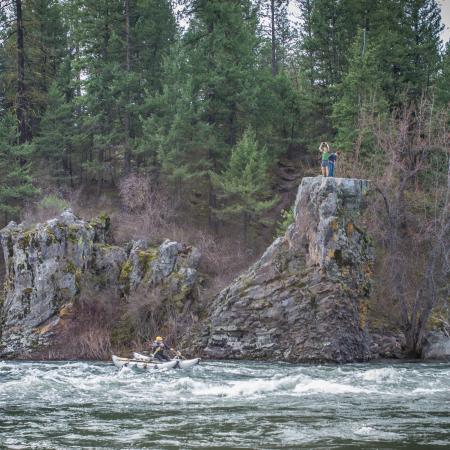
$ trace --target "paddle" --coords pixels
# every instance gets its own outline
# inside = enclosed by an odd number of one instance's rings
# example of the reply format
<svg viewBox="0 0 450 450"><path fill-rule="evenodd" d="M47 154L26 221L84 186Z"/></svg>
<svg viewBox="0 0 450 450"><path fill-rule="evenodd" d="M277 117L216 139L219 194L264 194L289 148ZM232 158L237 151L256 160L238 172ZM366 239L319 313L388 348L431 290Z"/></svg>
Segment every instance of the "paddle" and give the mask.
<svg viewBox="0 0 450 450"><path fill-rule="evenodd" d="M175 353L175 357L177 357L181 359L186 359L181 353L181 352L173 348L170 348L171 351Z"/></svg>

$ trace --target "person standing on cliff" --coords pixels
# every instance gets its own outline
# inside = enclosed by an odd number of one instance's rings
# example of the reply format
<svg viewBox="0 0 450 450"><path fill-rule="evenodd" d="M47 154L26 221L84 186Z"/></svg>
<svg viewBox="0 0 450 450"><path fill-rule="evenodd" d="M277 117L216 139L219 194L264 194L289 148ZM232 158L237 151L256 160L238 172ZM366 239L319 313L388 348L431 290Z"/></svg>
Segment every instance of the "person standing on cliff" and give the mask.
<svg viewBox="0 0 450 450"><path fill-rule="evenodd" d="M328 176L330 177L334 177L334 172L335 164L339 155L339 153L337 150L329 155L328 164Z"/></svg>
<svg viewBox="0 0 450 450"><path fill-rule="evenodd" d="M321 172L324 177L328 177L329 161L329 155L330 155L329 151L329 147L328 143L324 142L322 142L319 147L319 151L321 154Z"/></svg>

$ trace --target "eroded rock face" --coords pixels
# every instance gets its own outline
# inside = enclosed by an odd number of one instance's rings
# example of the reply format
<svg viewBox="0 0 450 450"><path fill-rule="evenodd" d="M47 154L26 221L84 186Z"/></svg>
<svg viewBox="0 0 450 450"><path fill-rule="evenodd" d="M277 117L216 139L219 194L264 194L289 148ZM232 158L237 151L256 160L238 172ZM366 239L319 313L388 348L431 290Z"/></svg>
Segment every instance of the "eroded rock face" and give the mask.
<svg viewBox="0 0 450 450"><path fill-rule="evenodd" d="M370 290L373 258L370 242L362 228L360 215L365 203L368 190L368 182L363 180L315 177L304 178L299 188L295 205L295 222L282 237L277 239L266 251L260 260L218 295L213 304L206 324L196 342L197 348L203 348L205 355L214 358L278 359L311 362L319 361L344 362L368 359L370 354L367 337L365 320Z"/></svg>
<svg viewBox="0 0 450 450"><path fill-rule="evenodd" d="M166 296L161 301L175 301L177 308L182 309L185 302L192 300L198 276L197 269L200 257L197 249L167 240L159 247L151 247L144 241L133 242L126 248L109 244L109 218L105 216L88 222L78 218L68 209L61 216L29 229L12 222L0 232L0 239L6 262L5 297L1 312L1 327L0 355L7 356L26 355L51 345L57 336L65 316L84 288L83 280L89 279L95 289L100 290L106 288L115 290L117 294L128 298L130 293L140 288L146 292L158 287L161 296Z"/></svg>

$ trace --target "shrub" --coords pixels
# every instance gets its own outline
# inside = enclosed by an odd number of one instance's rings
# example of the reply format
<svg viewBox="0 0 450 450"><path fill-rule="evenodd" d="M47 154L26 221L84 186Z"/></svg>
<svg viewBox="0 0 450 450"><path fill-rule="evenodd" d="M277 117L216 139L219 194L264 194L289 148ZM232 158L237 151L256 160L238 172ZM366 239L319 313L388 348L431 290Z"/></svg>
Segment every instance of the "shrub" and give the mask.
<svg viewBox="0 0 450 450"><path fill-rule="evenodd" d="M70 207L68 202L62 198L52 194L44 197L41 200L38 204L38 208L42 210L53 211L60 213L66 209Z"/></svg>
<svg viewBox="0 0 450 450"><path fill-rule="evenodd" d="M281 211L281 218L277 223L276 235L275 237L283 236L285 233L288 227L293 223L294 223L294 210L292 206L291 208L285 209Z"/></svg>

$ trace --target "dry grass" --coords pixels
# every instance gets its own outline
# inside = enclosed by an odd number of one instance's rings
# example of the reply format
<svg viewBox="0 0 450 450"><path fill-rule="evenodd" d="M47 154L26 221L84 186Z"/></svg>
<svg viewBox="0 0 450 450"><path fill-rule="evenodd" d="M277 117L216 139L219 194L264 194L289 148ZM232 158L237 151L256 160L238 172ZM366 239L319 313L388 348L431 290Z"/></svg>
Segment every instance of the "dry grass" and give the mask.
<svg viewBox="0 0 450 450"><path fill-rule="evenodd" d="M173 200L171 195L161 186L152 186L150 179L144 176L133 174L123 180L120 185L120 192L123 208L112 220L115 241L121 243L136 239L145 239L154 244L159 244L166 238L197 247L202 255L200 271L208 277L207 287L203 292L202 298L206 296L210 298L253 262L264 248L250 249L245 247L242 240L236 233L231 228L228 236L224 236L225 230L219 235L212 232L187 219L179 203Z"/></svg>

